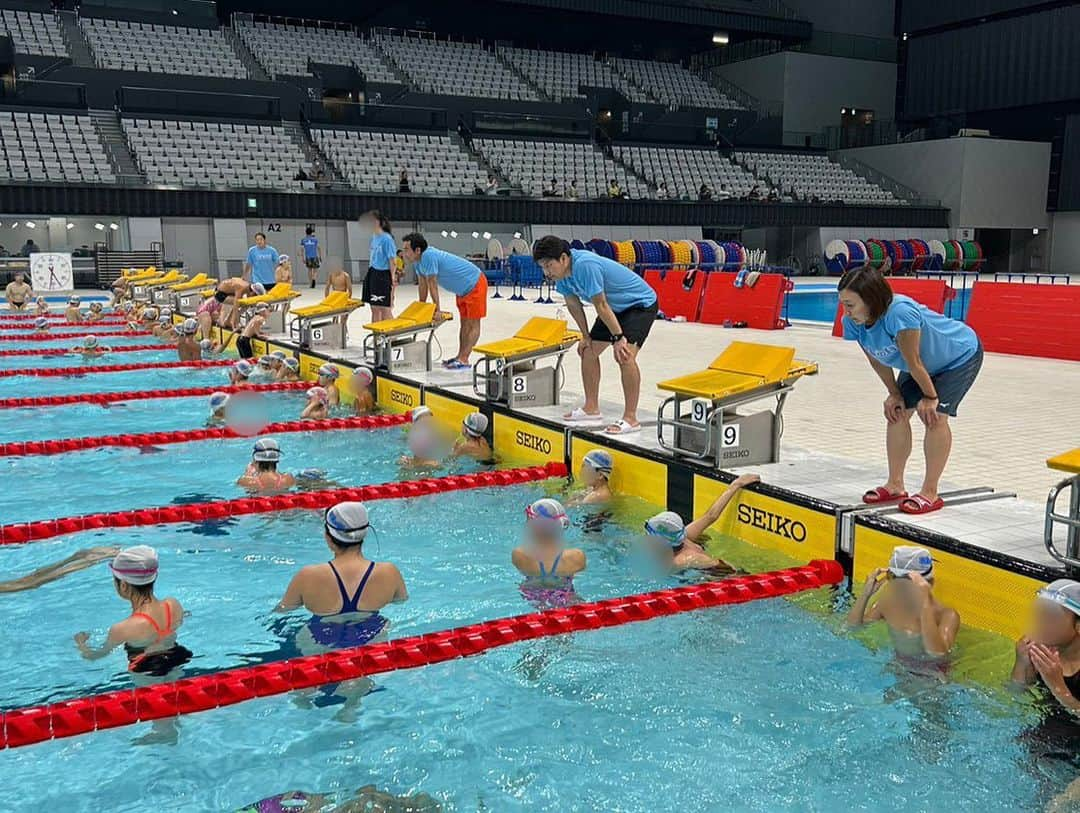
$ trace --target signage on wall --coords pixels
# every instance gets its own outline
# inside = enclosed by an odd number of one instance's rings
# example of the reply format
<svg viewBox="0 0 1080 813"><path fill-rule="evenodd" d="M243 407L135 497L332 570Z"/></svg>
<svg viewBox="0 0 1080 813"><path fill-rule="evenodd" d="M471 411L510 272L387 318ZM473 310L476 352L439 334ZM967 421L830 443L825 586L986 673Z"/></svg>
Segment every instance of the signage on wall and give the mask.
<svg viewBox="0 0 1080 813"><path fill-rule="evenodd" d="M69 291L74 289L73 276L72 253L32 253L29 258L30 265L31 285L34 291Z"/></svg>
<svg viewBox="0 0 1080 813"><path fill-rule="evenodd" d="M974 228L968 227L958 228L956 230L957 235L956 239L960 241L967 241L974 240Z"/></svg>
<svg viewBox="0 0 1080 813"><path fill-rule="evenodd" d="M267 223L267 231L280 233L282 230L281 223Z"/></svg>

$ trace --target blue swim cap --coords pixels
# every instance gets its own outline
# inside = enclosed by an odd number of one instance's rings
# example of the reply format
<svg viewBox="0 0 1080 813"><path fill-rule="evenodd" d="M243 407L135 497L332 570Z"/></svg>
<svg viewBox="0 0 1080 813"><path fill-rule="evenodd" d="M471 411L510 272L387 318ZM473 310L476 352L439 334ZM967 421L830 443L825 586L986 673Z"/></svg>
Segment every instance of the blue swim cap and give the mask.
<svg viewBox="0 0 1080 813"><path fill-rule="evenodd" d="M229 394L222 392L214 392L209 399L209 403L211 411L216 411L224 407L228 402L230 398Z"/></svg>
<svg viewBox="0 0 1080 813"><path fill-rule="evenodd" d="M242 360L237 362L233 365L233 369L243 378L248 378L252 373L254 368L249 362Z"/></svg>
<svg viewBox="0 0 1080 813"><path fill-rule="evenodd" d="M570 521L563 506L559 501L548 498L538 500L526 507L525 512L528 525L550 528L555 528L561 531L569 527Z"/></svg>
<svg viewBox="0 0 1080 813"><path fill-rule="evenodd" d="M253 450L253 460L257 462L278 462L282 456L278 442L272 438L263 438L256 441Z"/></svg>
<svg viewBox="0 0 1080 813"><path fill-rule="evenodd" d="M587 464L596 472L606 475L611 475L613 468L613 458L609 453L600 449L593 449L586 454L583 459L583 463Z"/></svg>

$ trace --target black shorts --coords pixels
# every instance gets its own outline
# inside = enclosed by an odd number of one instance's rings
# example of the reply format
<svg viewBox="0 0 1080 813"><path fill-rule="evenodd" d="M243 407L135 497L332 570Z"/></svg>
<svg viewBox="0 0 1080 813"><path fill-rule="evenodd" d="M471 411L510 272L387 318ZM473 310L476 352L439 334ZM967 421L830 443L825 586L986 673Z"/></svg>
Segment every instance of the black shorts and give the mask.
<svg viewBox="0 0 1080 813"><path fill-rule="evenodd" d="M658 312L658 303L645 307L634 307L615 313L617 319L625 337L629 343L642 347L656 319ZM612 338L611 332L601 319L597 318L589 333L590 339L599 342L610 342Z"/></svg>
<svg viewBox="0 0 1080 813"><path fill-rule="evenodd" d="M318 269L320 266L320 261L318 257L313 257L311 258L305 258L304 261L305 266L310 269Z"/></svg>
<svg viewBox="0 0 1080 813"><path fill-rule="evenodd" d="M931 376L939 402L937 412L954 417L957 413L957 406L972 386L980 370L983 359L983 351L980 345L975 355L958 367ZM922 398L923 394L919 386L907 372L901 372L896 380L906 409L914 409Z"/></svg>
<svg viewBox="0 0 1080 813"><path fill-rule="evenodd" d="M368 272L363 281L361 301L373 307L391 307L392 286L391 273L389 269L379 269L369 268Z"/></svg>
<svg viewBox="0 0 1080 813"><path fill-rule="evenodd" d="M237 349L241 358L246 359L250 359L255 355L252 346L252 339L249 337L241 336L237 338Z"/></svg>
<svg viewBox="0 0 1080 813"><path fill-rule="evenodd" d="M28 302L21 302L17 303L12 301L9 306L14 310L22 311L26 309Z"/></svg>

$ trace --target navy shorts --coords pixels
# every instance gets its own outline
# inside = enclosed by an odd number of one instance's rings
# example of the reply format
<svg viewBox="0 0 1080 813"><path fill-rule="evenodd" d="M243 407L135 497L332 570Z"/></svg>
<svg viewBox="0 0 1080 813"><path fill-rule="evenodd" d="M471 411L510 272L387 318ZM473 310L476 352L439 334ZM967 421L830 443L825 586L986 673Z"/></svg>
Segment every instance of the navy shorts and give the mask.
<svg viewBox="0 0 1080 813"><path fill-rule="evenodd" d="M937 411L944 414L955 417L957 413L957 406L972 386L980 370L983 359L983 351L980 345L975 355L960 366L931 376L939 403ZM897 381L906 409L914 409L923 397L921 389L908 372L902 372L898 377Z"/></svg>
<svg viewBox="0 0 1080 813"><path fill-rule="evenodd" d="M633 307L614 314L628 343L642 347L656 320L658 312L658 303L645 307ZM591 339L598 342L610 342L613 337L607 325L598 317L592 327L589 334Z"/></svg>

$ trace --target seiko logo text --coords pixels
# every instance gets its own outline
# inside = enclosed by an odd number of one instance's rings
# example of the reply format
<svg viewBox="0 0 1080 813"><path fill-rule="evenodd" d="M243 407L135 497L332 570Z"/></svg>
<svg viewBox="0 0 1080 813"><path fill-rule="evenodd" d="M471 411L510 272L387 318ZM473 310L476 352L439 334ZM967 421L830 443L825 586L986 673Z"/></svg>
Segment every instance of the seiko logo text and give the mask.
<svg viewBox="0 0 1080 813"><path fill-rule="evenodd" d="M801 522L757 508L741 504L738 507L738 520L743 523L775 535L798 542L806 541L807 531L805 525Z"/></svg>
<svg viewBox="0 0 1080 813"><path fill-rule="evenodd" d="M390 397L391 401L397 403L410 407L414 406L414 399L411 393L396 390L391 390Z"/></svg>
<svg viewBox="0 0 1080 813"><path fill-rule="evenodd" d="M517 431L515 438L517 445L540 452L546 455L550 454L552 450L552 445L550 441L544 438L522 431Z"/></svg>

